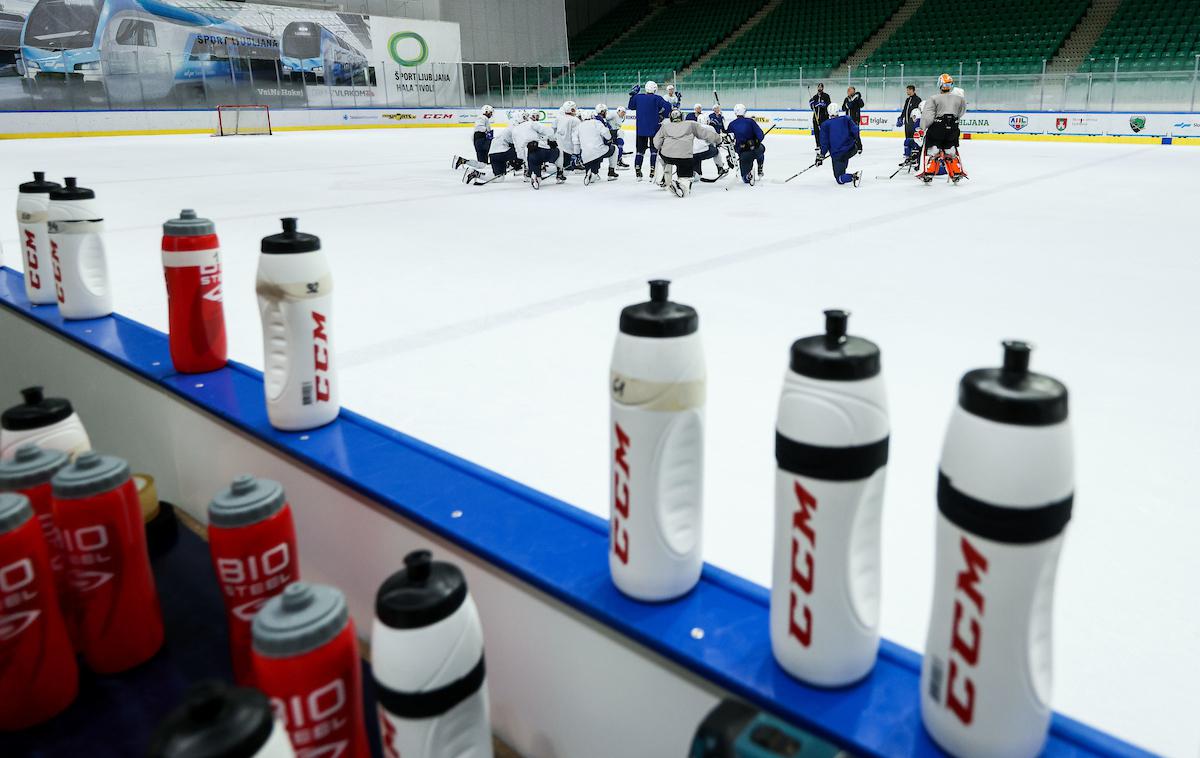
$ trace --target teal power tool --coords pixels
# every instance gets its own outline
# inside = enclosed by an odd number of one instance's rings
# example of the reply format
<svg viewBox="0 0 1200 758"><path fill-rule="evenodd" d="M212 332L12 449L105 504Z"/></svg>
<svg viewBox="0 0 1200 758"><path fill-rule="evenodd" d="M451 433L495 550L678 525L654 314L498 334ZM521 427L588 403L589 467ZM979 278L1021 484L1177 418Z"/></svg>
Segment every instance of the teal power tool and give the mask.
<svg viewBox="0 0 1200 758"><path fill-rule="evenodd" d="M693 739L688 758L850 758L850 754L822 739L738 701L726 700L716 706L701 723Z"/></svg>

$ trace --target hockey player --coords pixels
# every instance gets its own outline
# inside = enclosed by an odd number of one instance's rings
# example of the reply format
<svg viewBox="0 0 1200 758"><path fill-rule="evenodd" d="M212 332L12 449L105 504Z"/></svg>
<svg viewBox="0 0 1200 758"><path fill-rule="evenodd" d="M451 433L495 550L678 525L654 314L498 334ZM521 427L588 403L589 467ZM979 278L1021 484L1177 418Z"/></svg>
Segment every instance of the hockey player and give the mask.
<svg viewBox="0 0 1200 758"><path fill-rule="evenodd" d="M604 159L609 158L608 181L619 179L615 169L614 155L616 148L613 142L607 119L607 105L597 104L593 117L583 122L579 127L578 134L582 157L585 167L584 185L589 185L599 180L599 172Z"/></svg>
<svg viewBox="0 0 1200 758"><path fill-rule="evenodd" d="M692 112L685 117L686 120L708 125L718 137L718 143L714 144L698 136L693 140L693 171L698 176L703 176L702 166L704 160L713 159L718 171L718 180L727 173L727 169L721 165L718 149L723 130L718 130L714 127L710 119L705 119L703 115L703 108L701 104L695 104Z"/></svg>
<svg viewBox="0 0 1200 758"><path fill-rule="evenodd" d="M560 170L565 169L572 170L577 166L582 166L579 156L581 151L578 131L581 121L578 115L576 102L568 100L563 103L556 118L555 131L555 140L560 151L560 156L557 162Z"/></svg>
<svg viewBox="0 0 1200 758"><path fill-rule="evenodd" d="M473 142L477 160L482 164L487 164L489 159L490 145L493 138L493 131L491 122L494 111L492 105L484 105L476 119L474 127Z"/></svg>
<svg viewBox="0 0 1200 758"><path fill-rule="evenodd" d="M821 125L830 118L829 109L831 98L829 94L825 92L823 83L818 83L816 94L810 99L809 104L813 114L812 119L812 132L816 146L816 152L820 154L820 147L819 130Z"/></svg>
<svg viewBox="0 0 1200 758"><path fill-rule="evenodd" d="M960 161L958 151L960 133L958 123L966 111L965 97L956 93L953 78L944 72L939 78L939 93L925 100L922 105L921 122L925 129L923 170L917 177L928 184L939 171L943 165L952 182L957 183L966 176Z"/></svg>
<svg viewBox="0 0 1200 758"><path fill-rule="evenodd" d="M677 92L675 85L671 84L666 87L666 96L665 98L672 110L681 109L681 102L682 98L681 93Z"/></svg>
<svg viewBox="0 0 1200 758"><path fill-rule="evenodd" d="M649 146L650 152L650 179L654 178L657 159L657 151L651 143L659 128L661 121L669 116L671 108L665 99L656 94L658 87L654 81L647 81L644 93L639 84L630 91L629 108L635 111L636 120L635 174L638 181L642 179L643 154Z"/></svg>
<svg viewBox="0 0 1200 758"><path fill-rule="evenodd" d="M747 117L745 105L738 103L734 109L735 117L726 131L732 136L739 161L739 171L744 183L752 185L756 182L752 164L757 163L757 177L762 178L765 158L765 146L761 145L765 134L754 120Z"/></svg>
<svg viewBox="0 0 1200 758"><path fill-rule="evenodd" d="M733 170L736 164L732 151L732 136L727 133L725 118L719 104L714 105L708 117L708 123L717 133L723 137L722 142L724 149L727 170ZM719 157L716 163L720 163Z"/></svg>
<svg viewBox="0 0 1200 758"><path fill-rule="evenodd" d="M615 155L615 163L618 168L628 168L630 164L624 163L623 157L625 140L621 136L621 131L626 115L626 110L623 106L618 106L615 112L609 114L607 121L611 134L613 143L616 148Z"/></svg>
<svg viewBox="0 0 1200 758"><path fill-rule="evenodd" d="M540 189L541 169L546 164L558 165L560 151L555 140L555 130L548 125L540 121L540 112L532 111L529 120L523 122L513 129L513 142L527 150L527 162L532 189ZM564 182L566 177L561 167L558 167L556 177L558 183Z"/></svg>
<svg viewBox="0 0 1200 758"><path fill-rule="evenodd" d="M861 93L857 91L855 87L849 86L847 89L847 95L842 104L841 111L846 112L851 120L857 124L861 124L860 118L861 112L865 105L865 102Z"/></svg>
<svg viewBox="0 0 1200 758"><path fill-rule="evenodd" d="M483 171L473 168L464 168L463 183L480 185L495 181L501 181L509 171L521 171L524 167L524 162L519 158L512 136L513 128L525 118L524 114L516 111L510 111L508 115L509 126L497 129L489 148L489 160L492 172L492 180L482 180Z"/></svg>
<svg viewBox="0 0 1200 758"><path fill-rule="evenodd" d="M682 112L675 108L670 115L669 122L662 124L653 141L656 149L662 154L665 165L663 175L664 182L674 195L680 198L687 196L691 191L693 171L693 141L698 138L712 145L719 144L719 137L712 128L693 120L685 120Z"/></svg>
<svg viewBox="0 0 1200 758"><path fill-rule="evenodd" d="M856 187L860 185L861 171L848 174L847 170L850 159L863 151L858 123L850 118L846 113L840 113L821 125L820 132L821 151L817 158L817 166L821 165L827 155L832 156L832 164L833 174L838 184L852 183Z"/></svg>
<svg viewBox="0 0 1200 758"><path fill-rule="evenodd" d="M708 124L720 134L725 133L725 119L722 113L721 105L715 103L708 116Z"/></svg>
<svg viewBox="0 0 1200 758"><path fill-rule="evenodd" d="M906 88L907 96L900 110L900 114L897 119L896 126L904 128L905 137L903 159L899 166L903 167L916 164L919 156L919 151L914 135L917 128L916 123L919 119L921 99L917 94L915 86L910 84Z"/></svg>

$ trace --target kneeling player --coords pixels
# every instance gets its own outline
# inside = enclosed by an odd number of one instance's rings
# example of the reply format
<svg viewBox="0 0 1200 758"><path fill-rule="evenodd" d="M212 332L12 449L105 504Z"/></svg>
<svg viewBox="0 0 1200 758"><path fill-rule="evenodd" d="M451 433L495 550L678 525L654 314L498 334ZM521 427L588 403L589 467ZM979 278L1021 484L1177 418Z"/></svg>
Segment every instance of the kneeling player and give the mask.
<svg viewBox="0 0 1200 758"><path fill-rule="evenodd" d="M925 100L922 105L921 122L925 128L923 171L917 177L929 184L943 167L954 183L965 177L958 152L960 133L958 122L966 112L965 98L956 92L952 76L943 73L939 78L939 93Z"/></svg>
<svg viewBox="0 0 1200 758"><path fill-rule="evenodd" d="M739 161L739 170L744 183L752 185L756 182L753 171L754 163L757 162L757 177L762 178L765 159L765 147L761 144L765 135L757 123L746 115L746 105L738 103L734 109L735 117L726 130L732 136Z"/></svg>
<svg viewBox="0 0 1200 758"><path fill-rule="evenodd" d="M584 184L589 185L599 180L602 163L607 158L609 162L608 175L609 181L616 180L618 176L615 170L614 159L616 148L613 142L607 119L607 105L597 104L593 117L583 122L578 131L578 137L585 170Z"/></svg>
<svg viewBox="0 0 1200 758"><path fill-rule="evenodd" d="M848 166L851 158L862 153L862 143L858 124L844 111L821 124L818 136L821 148L816 160L818 166L822 164L826 155L832 156L832 165L833 175L839 185L851 183L857 188L861 180L861 171L849 173Z"/></svg>
<svg viewBox="0 0 1200 758"><path fill-rule="evenodd" d="M682 113L677 109L671 112L669 122L662 124L653 139L653 145L661 155L665 164L663 176L664 184L678 197L682 198L690 193L693 173L693 143L696 138L716 146L720 138L712 128L698 122L685 120ZM673 176L678 172L678 180Z"/></svg>

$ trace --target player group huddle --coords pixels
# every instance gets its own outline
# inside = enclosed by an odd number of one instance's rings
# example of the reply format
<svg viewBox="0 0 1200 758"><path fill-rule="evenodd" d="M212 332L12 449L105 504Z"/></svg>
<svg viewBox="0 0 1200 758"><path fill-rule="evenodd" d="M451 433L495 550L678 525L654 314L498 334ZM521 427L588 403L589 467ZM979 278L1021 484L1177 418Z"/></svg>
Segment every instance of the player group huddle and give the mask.
<svg viewBox="0 0 1200 758"><path fill-rule="evenodd" d="M584 170L584 185L600 182L602 166L607 162L607 181L618 180L617 168L628 168L621 130L628 109L622 106L612 111L604 104L597 104L589 118L580 114L574 100L562 104L553 125L545 122L541 111L508 111L508 126L493 130L494 108L485 104L476 120L473 136L475 160L454 155L452 168L462 169L464 183L480 187L519 172L535 191L553 168L556 184L566 182L566 170ZM659 95L656 82L632 88L627 108L635 113L634 173L638 182L643 180L644 153L650 152L649 178L654 182L659 157L665 165L657 184L680 198L690 195L695 176L703 182L717 182L736 167L743 183L752 186L763 177L766 134L740 103L734 107L734 117L727 125L718 100L707 116L699 103L685 116L680 108L681 95L669 84L666 97ZM958 124L966 109L965 96L947 73L939 77L939 93L922 102L911 85L897 125L905 128L904 158L897 171L919 169L917 177L928 184L936 175L947 175L954 184L966 177L958 152L960 134ZM859 186L862 171L848 172L849 160L863 152L858 122L864 100L851 86L840 110L831 116L829 96L821 84L810 102L816 157L810 169L830 158L837 183ZM703 167L708 159L715 163L716 178L704 178Z"/></svg>

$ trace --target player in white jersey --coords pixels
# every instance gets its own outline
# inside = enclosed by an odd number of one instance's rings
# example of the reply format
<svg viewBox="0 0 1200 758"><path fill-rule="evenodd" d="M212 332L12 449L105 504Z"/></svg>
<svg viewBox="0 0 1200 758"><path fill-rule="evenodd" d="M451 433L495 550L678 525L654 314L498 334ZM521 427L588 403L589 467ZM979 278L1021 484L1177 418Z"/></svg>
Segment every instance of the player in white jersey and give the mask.
<svg viewBox="0 0 1200 758"><path fill-rule="evenodd" d="M615 149L607 120L607 105L597 104L592 118L585 120L578 129L581 154L585 167L584 185L589 185L599 180L599 172L603 161L607 158L610 163L608 171L608 181L618 179L613 160Z"/></svg>
<svg viewBox="0 0 1200 758"><path fill-rule="evenodd" d="M624 106L618 106L614 111L610 111L607 121L612 135L613 143L616 148L615 155L617 168L629 168L629 164L623 160L624 147L625 141L621 135L622 127L626 117L626 110Z"/></svg>
<svg viewBox="0 0 1200 758"><path fill-rule="evenodd" d="M579 133L580 120L578 116L576 103L570 99L563 103L556 118L555 131L555 141L560 152L557 163L560 174L565 167L574 169L578 164L580 152Z"/></svg>
<svg viewBox="0 0 1200 758"><path fill-rule="evenodd" d="M532 189L540 189L541 170L544 165L550 164L557 165L561 150L556 146L552 147L550 143L555 141L556 131L547 124L540 122L540 111L533 111L529 120L518 124L513 131L514 145L523 146L527 152L527 163ZM561 168L558 168L556 179L559 184L567 179Z"/></svg>

